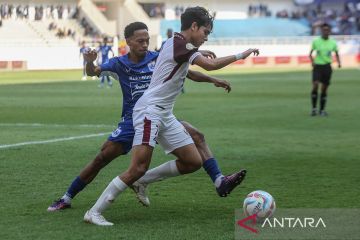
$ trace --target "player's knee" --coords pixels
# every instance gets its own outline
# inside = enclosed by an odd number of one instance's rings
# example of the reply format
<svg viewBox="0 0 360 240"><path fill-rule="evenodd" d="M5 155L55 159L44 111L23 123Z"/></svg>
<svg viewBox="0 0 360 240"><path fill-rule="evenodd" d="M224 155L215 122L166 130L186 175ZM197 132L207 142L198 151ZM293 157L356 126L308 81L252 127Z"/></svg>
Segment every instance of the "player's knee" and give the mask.
<svg viewBox="0 0 360 240"><path fill-rule="evenodd" d="M195 162L194 167L195 170L199 170L202 166L202 163L201 158L200 160Z"/></svg>
<svg viewBox="0 0 360 240"><path fill-rule="evenodd" d="M190 172L194 172L198 170L202 167L202 163L201 160L196 160L198 161L194 161L190 164L189 165L188 171Z"/></svg>

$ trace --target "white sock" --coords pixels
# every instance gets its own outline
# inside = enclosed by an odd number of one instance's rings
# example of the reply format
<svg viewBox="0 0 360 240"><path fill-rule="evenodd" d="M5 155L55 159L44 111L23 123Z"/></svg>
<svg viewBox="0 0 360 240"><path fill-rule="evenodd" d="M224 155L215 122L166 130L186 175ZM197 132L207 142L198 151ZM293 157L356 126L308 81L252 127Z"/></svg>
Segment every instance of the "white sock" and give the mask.
<svg viewBox="0 0 360 240"><path fill-rule="evenodd" d="M92 212L100 214L106 209L110 206L110 204L114 202L115 198L128 187L117 175L110 183L101 195L95 204L90 210Z"/></svg>
<svg viewBox="0 0 360 240"><path fill-rule="evenodd" d="M221 184L224 177L225 176L221 175L217 177L214 183L215 187L218 188Z"/></svg>
<svg viewBox="0 0 360 240"><path fill-rule="evenodd" d="M180 174L176 165L176 160L172 160L165 163L155 168L148 170L145 175L137 181L143 184L147 184L166 179L166 178L179 176Z"/></svg>
<svg viewBox="0 0 360 240"><path fill-rule="evenodd" d="M60 199L63 199L65 203L66 203L70 204L72 199L70 198L72 197L70 197L65 193L63 197Z"/></svg>

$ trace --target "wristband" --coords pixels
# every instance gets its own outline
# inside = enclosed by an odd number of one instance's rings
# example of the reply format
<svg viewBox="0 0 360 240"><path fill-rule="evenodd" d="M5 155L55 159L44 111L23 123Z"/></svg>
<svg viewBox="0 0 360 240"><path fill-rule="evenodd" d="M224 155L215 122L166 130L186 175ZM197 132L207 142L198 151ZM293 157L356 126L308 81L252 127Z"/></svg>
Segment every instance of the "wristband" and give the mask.
<svg viewBox="0 0 360 240"><path fill-rule="evenodd" d="M236 60L239 60L243 58L243 54L241 53L235 55Z"/></svg>

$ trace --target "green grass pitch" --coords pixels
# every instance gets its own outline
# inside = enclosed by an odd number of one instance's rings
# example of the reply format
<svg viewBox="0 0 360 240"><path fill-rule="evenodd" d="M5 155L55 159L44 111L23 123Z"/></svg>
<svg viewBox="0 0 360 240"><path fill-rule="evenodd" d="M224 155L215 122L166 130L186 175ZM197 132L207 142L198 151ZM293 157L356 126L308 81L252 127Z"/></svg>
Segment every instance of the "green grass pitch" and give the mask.
<svg viewBox="0 0 360 240"><path fill-rule="evenodd" d="M106 229L82 222L85 211L90 208L113 177L125 170L129 163L129 156L120 157L107 166L98 176L73 202L73 209L49 214L46 209L53 200L61 196L84 165L93 159L107 135L67 141L11 147L5 147L13 144L112 132L120 118L122 102L118 83L111 89L99 89L96 81L80 82L81 71L57 71L6 73L0 74L0 172L1 199L0 239L154 239L231 239L234 235L234 210L242 207L243 200L247 193L259 189L267 191L273 195L279 208L360 208L359 196L360 168L360 97L359 69L335 70L329 92L328 105L329 118L310 117L310 71L248 73L222 72L218 76L231 82L233 90L229 94L209 84L186 81L186 93L178 98L175 108L175 115L179 118L190 122L204 133L224 173L228 174L241 168L248 168L248 175L244 183L227 198L218 197L209 178L203 169L193 174L179 177L153 184L149 189L151 204L149 208L142 207L129 190L119 197L110 210L103 214L117 225ZM174 158L164 154L158 146L152 161L152 167Z"/></svg>

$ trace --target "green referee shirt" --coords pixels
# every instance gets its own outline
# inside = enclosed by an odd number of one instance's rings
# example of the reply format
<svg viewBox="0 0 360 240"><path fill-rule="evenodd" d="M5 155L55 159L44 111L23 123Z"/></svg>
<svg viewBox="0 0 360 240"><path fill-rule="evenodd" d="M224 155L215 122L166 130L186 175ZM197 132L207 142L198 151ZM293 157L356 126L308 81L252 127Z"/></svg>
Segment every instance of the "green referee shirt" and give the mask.
<svg viewBox="0 0 360 240"><path fill-rule="evenodd" d="M338 49L337 44L335 40L329 38L326 40L321 37L314 39L312 43L312 50L316 51L316 56L314 60L314 63L318 65L323 65L332 63L332 54L330 54L334 51L338 51Z"/></svg>

